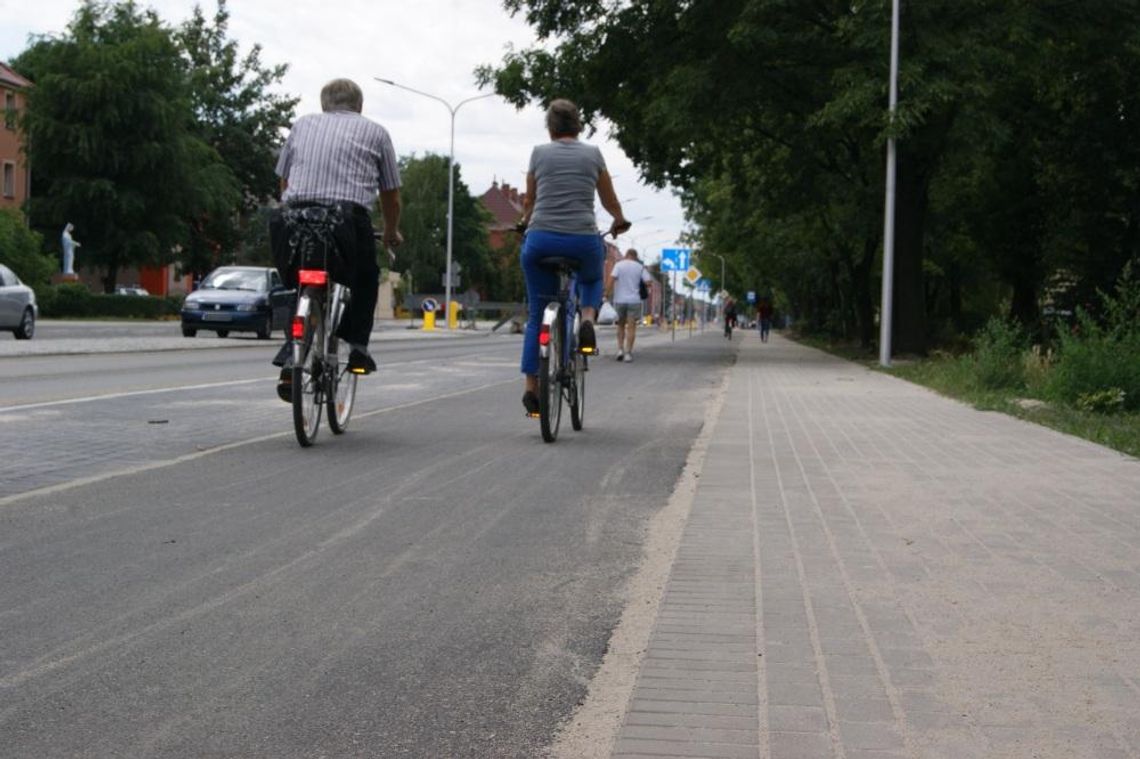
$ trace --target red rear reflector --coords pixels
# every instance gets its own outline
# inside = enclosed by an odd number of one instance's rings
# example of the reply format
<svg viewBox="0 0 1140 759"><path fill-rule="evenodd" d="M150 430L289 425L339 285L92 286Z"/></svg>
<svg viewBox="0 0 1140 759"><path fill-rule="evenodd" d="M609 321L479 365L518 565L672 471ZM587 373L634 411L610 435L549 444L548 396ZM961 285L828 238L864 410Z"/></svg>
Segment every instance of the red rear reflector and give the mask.
<svg viewBox="0 0 1140 759"><path fill-rule="evenodd" d="M323 270L309 270L301 269L299 272L299 283L302 285L323 285L327 284L327 272Z"/></svg>
<svg viewBox="0 0 1140 759"><path fill-rule="evenodd" d="M304 338L304 328L305 326L304 317L300 316L294 316L291 327L291 332L293 339L299 340Z"/></svg>
<svg viewBox="0 0 1140 759"><path fill-rule="evenodd" d="M539 344L546 347L550 342L550 327L546 324L540 325L539 340Z"/></svg>

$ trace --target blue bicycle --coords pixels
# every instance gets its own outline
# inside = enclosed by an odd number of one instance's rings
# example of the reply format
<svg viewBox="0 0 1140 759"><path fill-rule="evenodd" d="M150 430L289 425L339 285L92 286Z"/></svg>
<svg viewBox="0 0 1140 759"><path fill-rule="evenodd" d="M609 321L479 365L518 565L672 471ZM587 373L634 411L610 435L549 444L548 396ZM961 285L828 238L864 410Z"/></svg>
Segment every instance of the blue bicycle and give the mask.
<svg viewBox="0 0 1140 759"><path fill-rule="evenodd" d="M576 432L584 428L586 373L588 369L588 354L579 350L578 336L580 324L580 316L576 278L579 262L572 258L549 257L542 260L541 265L555 272L559 279L559 294L545 307L539 332L539 417L542 436L545 442L551 443L557 439L561 419L563 399L569 407L572 427Z"/></svg>

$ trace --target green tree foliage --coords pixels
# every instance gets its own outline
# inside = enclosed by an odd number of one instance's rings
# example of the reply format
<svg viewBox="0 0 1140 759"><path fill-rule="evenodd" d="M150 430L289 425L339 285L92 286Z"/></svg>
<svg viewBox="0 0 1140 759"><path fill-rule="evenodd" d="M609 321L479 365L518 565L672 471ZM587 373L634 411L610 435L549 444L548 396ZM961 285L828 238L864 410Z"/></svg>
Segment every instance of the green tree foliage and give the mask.
<svg viewBox="0 0 1140 759"><path fill-rule="evenodd" d="M277 192L277 179L274 172L276 152L283 143L284 129L291 124L298 99L270 91L284 78L287 65L267 66L262 63L262 47L256 44L243 56L236 41L228 37L228 13L225 0L218 0L214 17L207 19L200 6L195 5L191 18L176 29L175 38L187 63L190 96L198 135L215 150L240 184L240 203L228 213L218 216L203 216L189 220L190 234L181 256L183 270L204 274L219 262L218 251L233 252L243 247L251 216L258 206Z"/></svg>
<svg viewBox="0 0 1140 759"><path fill-rule="evenodd" d="M890 23L890 0L809 3L784 0L636 0L615 5L591 0L505 0L507 10L524 15L541 39L532 49L510 52L497 68L484 67L478 75L518 105L570 96L591 116L602 115L614 125L614 136L649 181L677 186L699 231L697 244L728 257L734 282L773 283L805 321L832 331L874 340L882 229L884 144L893 135L899 147L894 345L900 350L922 352L935 322L969 323L969 308L993 311L1003 299L1022 323L1033 321L1043 284L1060 266L1078 272L1084 287L1106 286L1137 252L1140 217L1140 140L1136 140L1140 61L1140 0L1090 0L1078 3L976 0L903 1L899 112L892 123L886 112Z"/></svg>
<svg viewBox="0 0 1140 759"><path fill-rule="evenodd" d="M444 291L442 279L446 266L448 181L448 157L428 153L422 157L410 156L401 159L402 201L401 227L406 242L398 249L394 269L406 275L410 272L414 290L418 293L439 293ZM496 269L492 266L487 234L489 214L462 181L460 166L455 169L453 245L453 261L461 266L460 291L473 287L485 293L494 286Z"/></svg>
<svg viewBox="0 0 1140 759"><path fill-rule="evenodd" d="M233 173L196 129L184 63L172 34L152 11L142 11L131 1L106 6L89 0L80 5L63 36L39 38L13 64L37 84L29 92L24 126L33 173L32 221L38 227L57 231L67 222L75 223L75 237L83 242L79 265L103 267L105 289L112 292L121 266L168 263L175 246L188 240L187 219L223 217L240 203L240 189Z"/></svg>
<svg viewBox="0 0 1140 759"><path fill-rule="evenodd" d="M41 237L26 226L21 214L9 209L0 209L0 262L12 269L20 279L30 286L37 288L47 285L53 272L57 270L57 266L51 258L41 253Z"/></svg>

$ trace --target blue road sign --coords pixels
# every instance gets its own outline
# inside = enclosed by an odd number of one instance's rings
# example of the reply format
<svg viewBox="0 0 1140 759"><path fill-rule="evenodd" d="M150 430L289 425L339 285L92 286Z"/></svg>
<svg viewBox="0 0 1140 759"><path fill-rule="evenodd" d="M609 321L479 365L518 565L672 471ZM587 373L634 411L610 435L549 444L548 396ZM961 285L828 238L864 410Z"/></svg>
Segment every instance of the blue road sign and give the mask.
<svg viewBox="0 0 1140 759"><path fill-rule="evenodd" d="M748 303L753 304L756 302L756 295L755 291L749 290L747 293L746 298Z"/></svg>
<svg viewBox="0 0 1140 759"><path fill-rule="evenodd" d="M691 249L687 248L668 248L661 251L661 267L662 271L686 271L690 268L691 254Z"/></svg>
<svg viewBox="0 0 1140 759"><path fill-rule="evenodd" d="M697 282L695 286L697 290L702 291L707 291L711 290L711 281L706 278L701 277Z"/></svg>
<svg viewBox="0 0 1140 759"><path fill-rule="evenodd" d="M433 298L426 298L422 301L421 308L426 312L433 312L438 310L439 306L438 302Z"/></svg>

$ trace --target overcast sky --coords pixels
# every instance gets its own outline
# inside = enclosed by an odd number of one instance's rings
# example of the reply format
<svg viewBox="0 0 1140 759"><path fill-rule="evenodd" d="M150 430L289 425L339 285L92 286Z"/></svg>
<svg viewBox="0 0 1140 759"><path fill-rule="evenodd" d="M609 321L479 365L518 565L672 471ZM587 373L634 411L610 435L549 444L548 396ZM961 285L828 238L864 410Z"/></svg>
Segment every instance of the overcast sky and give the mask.
<svg viewBox="0 0 1140 759"><path fill-rule="evenodd" d="M479 64L499 62L509 44L526 48L535 38L522 19L509 17L498 0L303 0L293 3L265 0L229 0L230 36L245 48L260 42L265 64L289 63L282 89L301 98L297 114L319 110L319 89L326 80L342 76L356 80L365 91L364 113L388 127L399 153L449 152L450 115L441 103L373 81L378 76L436 95L453 104L478 93L473 72ZM495 179L522 186L531 146L546 139L540 109L530 108L519 112L496 96L463 105L456 119L456 158L470 191L479 196ZM653 261L659 248L668 246L682 230L683 216L678 200L668 191L660 192L641 184L637 171L602 128L590 139L601 146L627 217L636 223L623 244L633 241ZM0 0L0 60L8 61L26 47L29 35L62 33L78 4L77 0ZM166 22L174 25L188 18L195 3L185 0L140 0L139 5L153 7ZM214 0L201 3L207 17L215 12Z"/></svg>

